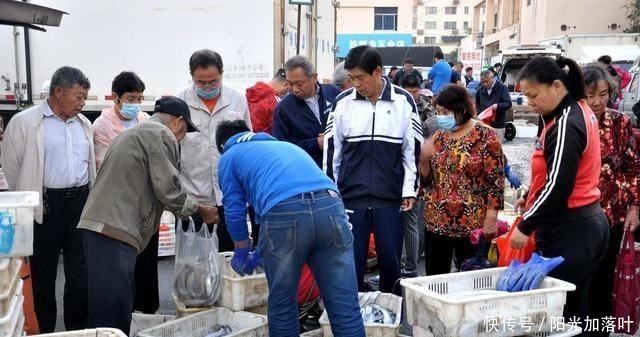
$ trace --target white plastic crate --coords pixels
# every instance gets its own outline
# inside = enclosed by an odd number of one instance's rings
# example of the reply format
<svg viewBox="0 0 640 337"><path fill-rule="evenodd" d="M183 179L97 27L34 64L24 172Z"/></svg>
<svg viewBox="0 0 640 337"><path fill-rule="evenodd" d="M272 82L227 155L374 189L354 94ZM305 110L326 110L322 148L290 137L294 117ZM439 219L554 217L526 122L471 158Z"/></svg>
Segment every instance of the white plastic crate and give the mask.
<svg viewBox="0 0 640 337"><path fill-rule="evenodd" d="M220 284L221 288L220 297L218 300L217 305L236 311L259 306L266 304L268 299L268 287L266 275L262 273L246 276L241 276L234 271L230 265L230 261L234 252L223 252L219 254L222 278Z"/></svg>
<svg viewBox="0 0 640 337"><path fill-rule="evenodd" d="M127 337L123 332L117 329L109 328L98 328L96 329L89 329L72 331L66 332L62 332L46 334L34 335L30 337Z"/></svg>
<svg viewBox="0 0 640 337"><path fill-rule="evenodd" d="M22 281L20 277L20 270L23 262L19 259L12 259L10 264L11 268L10 269L12 273L11 279L2 285L0 295L0 317L4 316L8 312L11 310L11 304L12 298L16 293L22 295Z"/></svg>
<svg viewBox="0 0 640 337"><path fill-rule="evenodd" d="M536 332L551 332L552 324L562 317L567 292L576 290L573 284L549 277L545 278L537 290L510 293L502 292L480 297L472 297L458 300L451 299L443 295L464 291L495 289L497 280L507 267L503 267L481 270L421 277L401 280L405 296L407 324L418 326L432 333L437 337L503 337L527 335L527 325L517 324L513 330L501 331L496 332L489 322L504 322L509 319L518 322L531 322L534 327L541 327Z"/></svg>
<svg viewBox="0 0 640 337"><path fill-rule="evenodd" d="M397 296L389 293L379 293L377 299L373 303L391 310L396 315L394 324L380 324L376 323L372 324L365 324L365 332L368 337L394 337L398 335L401 320L402 306L402 297ZM333 337L327 312L325 309L319 320L324 337ZM362 307L366 298L363 296L367 293L358 293L360 305Z"/></svg>
<svg viewBox="0 0 640 337"><path fill-rule="evenodd" d="M10 311L0 318L0 336L12 336L20 318L23 314L23 307L24 297L20 294L14 294L11 300ZM19 281L22 282L22 280Z"/></svg>
<svg viewBox="0 0 640 337"><path fill-rule="evenodd" d="M299 335L301 336L299 337L324 337L322 330L323 329L316 329L318 330L309 331ZM396 335L399 337L411 337L406 335L401 334Z"/></svg>
<svg viewBox="0 0 640 337"><path fill-rule="evenodd" d="M142 314L133 312L132 317L130 331L130 337L134 337L138 335L139 332L152 328L172 320L176 318L176 316L170 315L143 314Z"/></svg>
<svg viewBox="0 0 640 337"><path fill-rule="evenodd" d="M5 256L15 257L22 256L29 256L33 254L33 220L34 216L33 212L34 208L38 206L40 202L40 194L37 192L32 192L0 192L0 211L7 211L14 217L15 225L13 238L0 235L0 245L5 245L9 246L8 253L0 253L0 257Z"/></svg>
<svg viewBox="0 0 640 337"><path fill-rule="evenodd" d="M561 329L562 331L549 332L543 333L539 333L528 335L522 337L566 337L577 336L582 332L582 328L578 327L574 325L565 325L565 328ZM413 337L436 337L435 335L428 331L418 326L413 326Z"/></svg>
<svg viewBox="0 0 640 337"><path fill-rule="evenodd" d="M232 333L226 337L268 337L268 331L267 320L266 316L239 311L235 312L225 308L217 308L204 311L170 321L155 327L140 332L137 337L203 337L213 332L217 325L226 325L231 327Z"/></svg>

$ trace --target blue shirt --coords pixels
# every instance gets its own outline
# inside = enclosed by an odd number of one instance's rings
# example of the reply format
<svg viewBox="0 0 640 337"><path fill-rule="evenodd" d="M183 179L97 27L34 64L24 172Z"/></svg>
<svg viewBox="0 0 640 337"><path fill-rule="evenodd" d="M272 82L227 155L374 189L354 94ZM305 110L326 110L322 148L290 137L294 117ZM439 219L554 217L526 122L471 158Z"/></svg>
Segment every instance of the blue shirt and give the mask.
<svg viewBox="0 0 640 337"><path fill-rule="evenodd" d="M447 84L451 83L451 68L447 62L443 60L441 60L435 64L429 72L428 78L433 80L433 83L431 87L431 91L436 94Z"/></svg>
<svg viewBox="0 0 640 337"><path fill-rule="evenodd" d="M324 173L307 153L299 147L288 142L278 141L269 134L244 132L231 137L224 145L224 153L220 158L218 170L220 186L223 194L222 200L225 210L225 220L231 237L235 242L248 239L248 230L246 222L246 204L251 204L255 208L257 222L276 205L286 199L307 192L322 190L331 190L338 191L336 185Z"/></svg>
<svg viewBox="0 0 640 337"><path fill-rule="evenodd" d="M46 100L43 105L44 157L44 179L43 183L44 187L57 189L83 186L89 183L90 145L89 140L85 134L81 122L77 117L69 118L65 121L56 116L49 106Z"/></svg>

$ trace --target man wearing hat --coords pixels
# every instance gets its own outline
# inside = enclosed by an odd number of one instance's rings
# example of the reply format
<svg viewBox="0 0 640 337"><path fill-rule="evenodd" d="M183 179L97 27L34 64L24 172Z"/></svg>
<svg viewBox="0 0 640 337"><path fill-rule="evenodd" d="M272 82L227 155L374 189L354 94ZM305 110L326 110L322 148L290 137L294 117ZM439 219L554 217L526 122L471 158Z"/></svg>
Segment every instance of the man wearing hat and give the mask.
<svg viewBox="0 0 640 337"><path fill-rule="evenodd" d="M88 274L88 328L109 327L120 329L128 335L133 304L133 277L137 254L143 251L158 228L163 210L171 211L184 218L196 213L200 214L206 223L217 223L219 219L216 207L198 203L186 194L179 177L180 141L190 132L199 131L192 123L189 108L185 102L175 97L163 97L156 102L154 113L148 121L137 125L115 139L108 151L82 214L78 228L82 229Z"/></svg>

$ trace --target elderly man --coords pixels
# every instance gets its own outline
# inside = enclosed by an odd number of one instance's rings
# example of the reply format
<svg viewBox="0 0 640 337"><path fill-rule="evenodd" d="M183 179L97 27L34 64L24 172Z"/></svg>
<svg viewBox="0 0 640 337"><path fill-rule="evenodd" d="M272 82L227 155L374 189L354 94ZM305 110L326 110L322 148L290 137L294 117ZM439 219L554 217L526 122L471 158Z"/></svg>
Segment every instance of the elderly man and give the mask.
<svg viewBox="0 0 640 337"><path fill-rule="evenodd" d="M480 80L481 84L476 93L476 109L478 114L487 109L488 108L495 110L495 119L491 122L490 126L496 130L501 141L503 142L506 123L506 113L512 106L512 104L508 88L500 82L495 80L493 71L485 70L481 72Z"/></svg>
<svg viewBox="0 0 640 337"><path fill-rule="evenodd" d="M316 69L306 57L297 55L289 59L285 64L286 77L291 89L290 95L283 98L276 108L272 131L272 135L279 140L290 142L300 147L308 153L320 168L322 164L324 131L327 124L327 118L339 89L333 85L318 84Z"/></svg>
<svg viewBox="0 0 640 337"><path fill-rule="evenodd" d="M10 188L14 191L38 191L42 193L41 206L34 210L34 254L30 257L35 309L41 333L54 332L57 314L55 288L59 255L62 250L64 261L65 285L64 298L64 321L66 330L86 329L87 301L87 280L85 259L81 234L76 228L96 173L91 124L87 118L81 114L91 83L80 70L72 67L61 67L52 75L49 97L41 104L21 112L13 117L7 127L2 144L2 166Z"/></svg>
<svg viewBox="0 0 640 337"><path fill-rule="evenodd" d="M349 80L347 72L344 68L344 61L337 64L334 70L333 77L333 83L340 88L341 92L342 91L346 90L352 87L352 85L350 81Z"/></svg>
<svg viewBox="0 0 640 337"><path fill-rule="evenodd" d="M402 212L410 212L414 206L418 185L417 164L419 157L420 145L423 140L421 126L414 100L407 91L394 85L383 75L381 57L376 49L368 46L359 46L350 50L345 61L345 66L355 87L339 95L327 125L325 144L326 151L325 172L336 181L353 225L355 263L360 291L364 291L364 274L370 234L374 233L380 268L379 289L384 292L401 293L397 281L401 274L400 263L403 241L403 225Z"/></svg>
<svg viewBox="0 0 640 337"><path fill-rule="evenodd" d="M188 194L200 203L210 205L217 205L222 218L225 210L221 204L222 194L219 187L217 171L219 156L215 146L215 131L217 124L224 120L243 119L249 126L251 124L247 101L243 94L223 84L224 65L221 56L213 51L205 49L194 52L191 56L189 62L189 67L193 85L176 95L185 101L189 107L193 122L201 131L197 133L187 134L181 145L181 176L184 187ZM233 243L226 229L226 225L223 220L217 227L217 233L220 251L233 251ZM198 231L203 222L200 216L196 215L193 219ZM185 230L187 225L183 223Z"/></svg>
<svg viewBox="0 0 640 337"><path fill-rule="evenodd" d="M280 97L286 94L288 90L285 85L286 81L284 69L278 69L269 83L259 81L253 86L246 89L246 98L248 102L248 106L252 125L255 132L264 132L270 134L273 121L273 115L277 104L280 100Z"/></svg>
<svg viewBox="0 0 640 337"><path fill-rule="evenodd" d="M302 267L305 262L309 264L318 283L331 323L333 335L337 337L365 337L364 328L358 305L357 287L352 248L353 241L344 207L336 186L311 159L303 150L289 143L281 142L264 133L252 134L242 121L220 123L216 134L218 147L222 153L219 172L228 227L237 247L230 265L240 274L251 273L259 262L258 254L250 251L246 222L246 203L255 207L257 217L262 227L258 251L263 261L269 288L268 309L269 336L287 337L299 335L297 299L298 284Z"/></svg>
<svg viewBox="0 0 640 337"><path fill-rule="evenodd" d="M198 131L191 120L189 109L185 102L175 97L165 97L156 102L153 115L148 122L142 123L122 134L115 140L107 153L102 167L89 197L78 226L82 231L88 270L88 327L111 327L120 329L128 336L133 305L133 276L137 254L144 250L151 238L158 230L161 214L165 209L186 217L198 212L206 223L218 222L218 210L214 207L201 204L186 194L179 179L180 153L179 143L188 132ZM136 174L134 178L127 173Z"/></svg>

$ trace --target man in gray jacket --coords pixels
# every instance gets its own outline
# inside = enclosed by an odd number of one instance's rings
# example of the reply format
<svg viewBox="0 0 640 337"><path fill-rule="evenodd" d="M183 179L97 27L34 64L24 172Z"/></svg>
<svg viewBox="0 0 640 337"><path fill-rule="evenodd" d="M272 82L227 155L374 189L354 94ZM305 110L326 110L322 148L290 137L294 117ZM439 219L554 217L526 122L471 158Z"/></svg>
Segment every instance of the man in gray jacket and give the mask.
<svg viewBox="0 0 640 337"><path fill-rule="evenodd" d="M189 109L185 102L175 97L163 97L156 102L153 115L148 121L132 128L115 139L107 153L83 212L78 226L83 232L88 273L88 327L111 327L120 329L128 336L133 306L133 274L137 256L146 246L158 228L163 210L175 212L183 218L198 212L206 224L219 222L218 212L215 207L200 204L186 194L179 177L180 153L178 142L184 138L187 132L199 131L191 121Z"/></svg>

